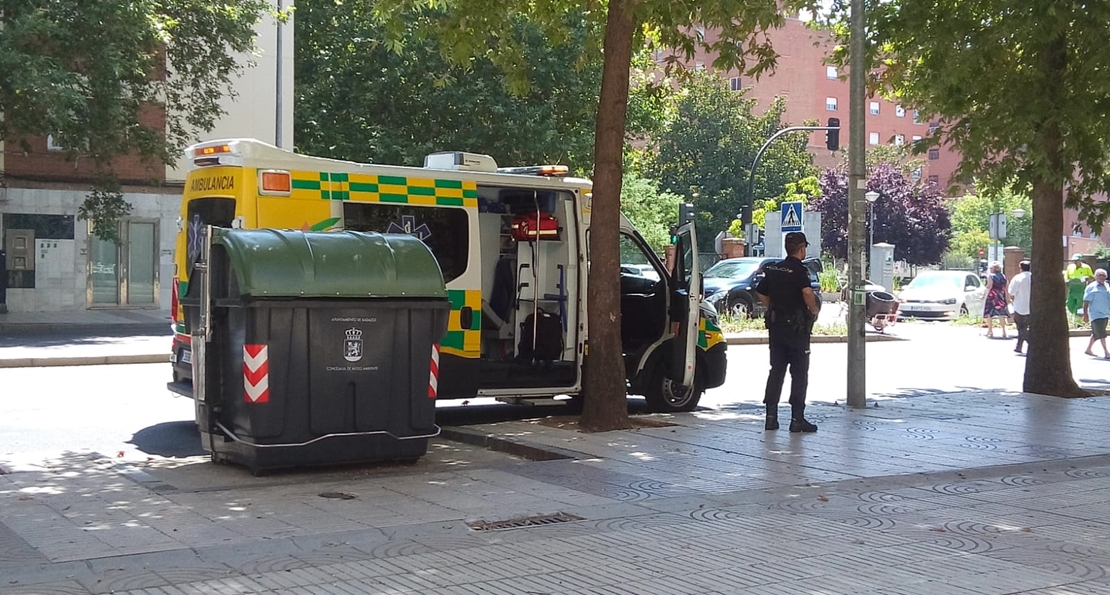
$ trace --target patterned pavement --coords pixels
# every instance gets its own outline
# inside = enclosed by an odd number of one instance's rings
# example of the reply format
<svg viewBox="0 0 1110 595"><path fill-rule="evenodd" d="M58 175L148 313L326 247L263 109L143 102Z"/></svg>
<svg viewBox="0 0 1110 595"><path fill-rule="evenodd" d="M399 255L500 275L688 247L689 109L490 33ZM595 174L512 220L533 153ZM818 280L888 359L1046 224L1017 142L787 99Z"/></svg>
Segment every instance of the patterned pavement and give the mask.
<svg viewBox="0 0 1110 595"><path fill-rule="evenodd" d="M436 442L428 458L414 466L302 472L255 478L238 468L211 465L201 457L135 463L84 454L64 454L38 467L8 468L0 477L0 594L33 593L224 594L255 593L726 594L1110 593L1110 448L1102 432L1110 415L1110 399L1061 400L1016 393L970 392L893 398L862 410L815 404L810 410L821 428L815 436L763 431L759 406L734 404L683 415L649 417L658 427L590 435L535 421L514 421L469 428L564 453L568 458L533 462L456 443ZM558 513L571 520L510 529L474 530L472 525Z"/></svg>

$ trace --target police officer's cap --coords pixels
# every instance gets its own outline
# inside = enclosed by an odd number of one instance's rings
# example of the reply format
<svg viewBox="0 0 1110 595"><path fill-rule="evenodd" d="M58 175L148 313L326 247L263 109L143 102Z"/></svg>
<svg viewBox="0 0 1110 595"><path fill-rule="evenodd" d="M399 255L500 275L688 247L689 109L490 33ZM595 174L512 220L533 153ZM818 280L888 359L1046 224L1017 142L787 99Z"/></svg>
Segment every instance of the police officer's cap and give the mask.
<svg viewBox="0 0 1110 595"><path fill-rule="evenodd" d="M791 232L786 234L785 241L785 247L788 252L791 252L800 247L808 247L809 244L804 233L800 232Z"/></svg>

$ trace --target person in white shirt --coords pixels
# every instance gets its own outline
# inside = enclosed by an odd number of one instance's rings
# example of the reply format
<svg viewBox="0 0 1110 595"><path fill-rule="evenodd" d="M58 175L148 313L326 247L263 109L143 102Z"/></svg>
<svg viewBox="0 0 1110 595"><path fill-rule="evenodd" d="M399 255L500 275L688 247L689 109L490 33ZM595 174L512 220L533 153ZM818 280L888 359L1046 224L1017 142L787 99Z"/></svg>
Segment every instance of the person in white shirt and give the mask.
<svg viewBox="0 0 1110 595"><path fill-rule="evenodd" d="M1007 290L1009 297L1014 321L1017 328L1017 344L1014 351L1020 354L1024 345L1028 342L1028 331L1030 308L1031 275L1029 261L1022 261L1019 265L1021 271L1010 280Z"/></svg>

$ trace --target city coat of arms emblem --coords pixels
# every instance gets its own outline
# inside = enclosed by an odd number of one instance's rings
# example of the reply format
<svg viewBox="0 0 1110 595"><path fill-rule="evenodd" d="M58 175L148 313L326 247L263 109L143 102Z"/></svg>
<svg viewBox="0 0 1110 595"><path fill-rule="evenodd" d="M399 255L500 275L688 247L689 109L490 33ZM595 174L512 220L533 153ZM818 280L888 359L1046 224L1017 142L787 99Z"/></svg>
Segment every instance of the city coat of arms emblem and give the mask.
<svg viewBox="0 0 1110 595"><path fill-rule="evenodd" d="M363 344L362 337L363 331L356 328L349 328L345 333L344 349L343 350L345 360L349 362L356 362L362 359L363 355Z"/></svg>

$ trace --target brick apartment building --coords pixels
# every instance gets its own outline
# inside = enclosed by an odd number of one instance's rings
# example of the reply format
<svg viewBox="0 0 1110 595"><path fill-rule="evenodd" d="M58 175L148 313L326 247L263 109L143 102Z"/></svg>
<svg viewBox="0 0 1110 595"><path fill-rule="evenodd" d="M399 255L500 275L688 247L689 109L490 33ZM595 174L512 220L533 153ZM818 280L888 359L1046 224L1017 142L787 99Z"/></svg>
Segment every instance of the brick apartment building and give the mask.
<svg viewBox="0 0 1110 595"><path fill-rule="evenodd" d="M816 120L823 124L831 117L839 118L841 127L841 147L846 148L851 117L848 112L849 92L847 74L824 62L834 46L829 33L810 29L805 21L797 18L788 18L783 28L771 31L768 35L779 56L775 72L756 79L742 76L737 70L719 72L735 92L746 90L749 97L757 100L757 109L766 109L775 96L784 96L787 100L784 121L792 125L800 125L807 120ZM913 108L872 96L867 102L866 135L868 146L884 144L908 144L928 135L933 124L918 117ZM1099 244L1110 245L1110 229L1098 234L1078 221L1078 212L1066 210L1062 241L1063 254L1092 253ZM946 147L932 148L923 157L924 165L920 174L923 179L935 181L944 189L954 184L953 175L960 163L960 154ZM843 155L831 153L825 146L825 132L815 132L810 136L809 149L818 167L829 167L841 162ZM714 57L701 51L694 59L693 68L705 68L712 64ZM698 29L710 41L714 41L715 31Z"/></svg>
<svg viewBox="0 0 1110 595"><path fill-rule="evenodd" d="M0 244L6 253L6 304L11 312L47 312L97 309L169 309L174 244L178 223L180 199L187 163L182 157L176 167L152 166L131 155L113 161L112 170L124 185L124 197L132 206L132 213L120 223L121 246L92 237L87 222L76 219L79 206L84 202L94 172L89 161L67 159L50 137L28 139L28 151L17 142L0 143L0 167L5 183L0 188ZM279 65L282 71L281 138L277 139L277 45L278 28L268 19L261 20L258 31L258 55L249 57L256 63L235 82L236 99L223 98L224 116L204 138L254 137L292 148L293 110L293 22L281 26L283 50ZM144 124L165 127L165 113L153 108L140 115Z"/></svg>

